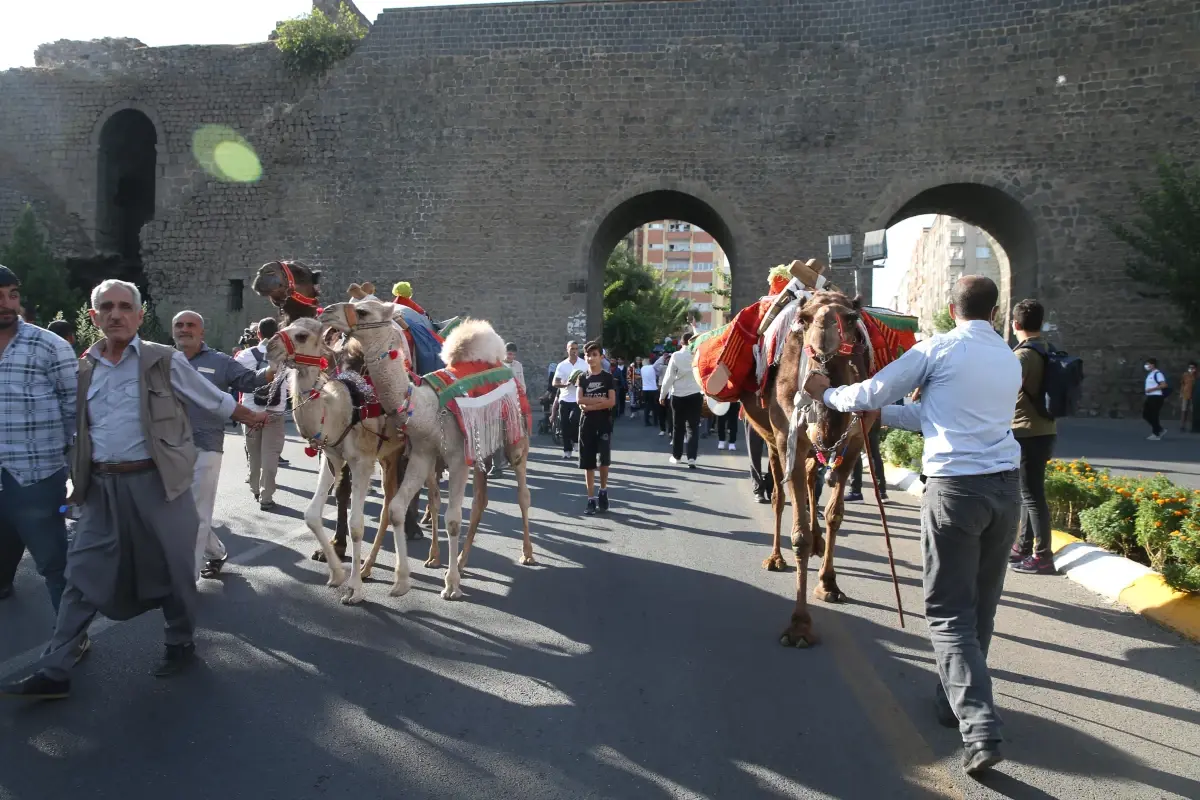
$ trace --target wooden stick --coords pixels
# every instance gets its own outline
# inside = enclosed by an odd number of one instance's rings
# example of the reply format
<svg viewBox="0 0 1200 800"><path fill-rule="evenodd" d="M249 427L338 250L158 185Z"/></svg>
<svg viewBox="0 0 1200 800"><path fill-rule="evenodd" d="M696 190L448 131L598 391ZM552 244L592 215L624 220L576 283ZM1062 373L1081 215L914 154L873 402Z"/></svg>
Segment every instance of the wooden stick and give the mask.
<svg viewBox="0 0 1200 800"><path fill-rule="evenodd" d="M862 433L864 447L867 451L869 469L874 487L874 492L881 520L894 589L901 628L905 628L904 616L888 526L880 489L880 478L876 473L874 460L871 456L868 434L864 417L860 415L859 420Z"/></svg>

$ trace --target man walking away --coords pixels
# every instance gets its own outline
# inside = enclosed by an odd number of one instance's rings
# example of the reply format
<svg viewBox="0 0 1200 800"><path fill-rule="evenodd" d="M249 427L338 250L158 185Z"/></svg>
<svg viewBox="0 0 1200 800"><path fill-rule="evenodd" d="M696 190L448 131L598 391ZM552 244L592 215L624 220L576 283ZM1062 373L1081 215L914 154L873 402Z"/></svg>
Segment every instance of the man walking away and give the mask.
<svg viewBox="0 0 1200 800"><path fill-rule="evenodd" d="M880 439L882 424L878 418L869 429L866 445L866 455L871 461L878 484L879 493L881 500L886 501L888 497L884 469L884 465L881 454ZM864 469L861 457L855 462L852 474L850 491L845 495L845 500L851 502L863 501L864 497L862 487Z"/></svg>
<svg viewBox="0 0 1200 800"><path fill-rule="evenodd" d="M654 357L652 353L640 369L642 392L640 401L643 407L645 427L656 423L661 416L662 412L658 406L658 383L654 363ZM664 434L660 431L660 436Z"/></svg>
<svg viewBox="0 0 1200 800"><path fill-rule="evenodd" d="M248 469L247 482L255 499L259 502L261 511L272 511L275 507L274 496L280 459L286 439L285 419L288 401L288 382L284 380L273 381L269 384L255 389L248 404L253 410L267 413L267 423L259 428L244 425L244 438ZM247 371L256 373L267 368L266 343L278 333L278 320L268 317L259 321L257 328L258 344L241 350L234 358L235 362Z"/></svg>
<svg viewBox="0 0 1200 800"><path fill-rule="evenodd" d="M1041 334L1044 318L1044 309L1041 302L1026 298L1013 308L1012 329L1018 341L1015 352L1021 367L1022 385L1018 395L1012 429L1021 451L1020 478L1022 506L1018 539L1011 552L1009 560L1015 571L1034 574L1056 574L1052 556L1050 511L1045 494L1045 467L1052 456L1056 439L1056 423L1045 408L1044 378L1050 351Z"/></svg>
<svg viewBox="0 0 1200 800"><path fill-rule="evenodd" d="M683 333L681 349L671 355L660 390L660 400L664 405L670 399L673 424L671 464L683 461L685 431L691 435L687 441L687 456L689 469L696 469L699 443L699 425L703 396L692 369L692 353L688 346L693 334Z"/></svg>
<svg viewBox="0 0 1200 800"><path fill-rule="evenodd" d="M669 435L673 431L672 418L672 409L669 399L664 402L660 396L657 404L658 422L661 436ZM669 361L669 354L664 352L652 361L655 375L655 383L661 394L661 388L665 379L665 375ZM671 394L668 390L668 399Z"/></svg>
<svg viewBox="0 0 1200 800"><path fill-rule="evenodd" d="M211 527L223 453L225 415L219 416L184 399L196 449L192 492L199 519L195 542L195 558L196 578L216 578L228 557L226 548ZM172 322L172 333L176 346L194 370L224 394L233 390L249 395L272 380L273 373L269 367L255 373L238 364L229 356L209 348L204 341L204 320L198 313L187 310L177 313ZM265 416L255 416L256 425L260 425Z"/></svg>
<svg viewBox="0 0 1200 800"><path fill-rule="evenodd" d="M57 612L64 589L68 545L63 506L66 500L67 448L75 436L77 368L76 354L63 339L20 319L21 285L15 273L0 265L0 600L11 595L14 576L26 548L44 581L53 609Z"/></svg>
<svg viewBox="0 0 1200 800"><path fill-rule="evenodd" d="M1156 359L1148 358L1144 364L1144 368L1147 374L1144 385L1145 397L1143 411L1143 419L1151 426L1152 434L1146 438L1151 441L1160 441L1166 434L1160 422L1160 415L1166 398L1170 391L1165 376L1158 368Z"/></svg>
<svg viewBox="0 0 1200 800"><path fill-rule="evenodd" d="M559 406L560 424L563 440L563 458L571 458L579 430L578 379L586 370L586 365L579 357L579 348L576 342L572 341L567 343L567 358L556 366L553 378L553 386L559 390Z"/></svg>
<svg viewBox="0 0 1200 800"><path fill-rule="evenodd" d="M612 373L603 369L600 345L595 341L586 343L585 353L589 370L580 380L579 404L582 411L579 436L580 450L579 467L585 471L585 483L588 496L585 514L590 515L608 510L609 504L607 485L611 457L612 409L615 405L615 382ZM598 497L595 493L595 472L598 466L600 475L600 487Z"/></svg>
<svg viewBox="0 0 1200 800"><path fill-rule="evenodd" d="M717 419L717 426L718 450L727 449L732 452L736 450L737 429L739 426L740 402L732 401L726 413Z"/></svg>
<svg viewBox="0 0 1200 800"><path fill-rule="evenodd" d="M142 340L136 335L143 318L140 293L132 283L107 279L91 292L92 320L105 335L79 361L75 447L72 451L71 474L75 491L71 501L81 503L82 512L68 556L67 575L54 633L34 674L18 682L0 686L0 695L56 700L70 695L69 671L77 661L89 624L98 612L114 620L127 620L154 608L161 608L167 624L165 654L153 673L160 678L174 675L193 661L197 588L194 576L195 531L198 525L191 489L195 452L184 398L215 414L234 416L239 422L262 423L264 416L239 406L190 367L182 352Z"/></svg>
<svg viewBox="0 0 1200 800"><path fill-rule="evenodd" d="M1197 371L1197 364L1190 361L1180 380L1181 420L1181 431L1186 432L1192 419L1192 407Z"/></svg>
<svg viewBox="0 0 1200 800"><path fill-rule="evenodd" d="M1000 763L1001 720L996 712L986 658L994 628L994 619L1006 575L1007 557L1016 535L1020 502L1018 469L1021 450L1011 432L1013 413L1021 383L1021 364L992 326L1000 293L991 279L967 275L954 284L949 311L956 328L945 334L921 342L866 382L830 389L827 376L812 372L805 382L805 391L836 410L846 412L881 409L885 425L924 433L923 473L928 476L922 502L921 522L925 610L940 680L936 696L938 719L945 725L958 727L964 743L963 770L972 775ZM890 405L919 386L922 390L920 404L901 406Z"/></svg>

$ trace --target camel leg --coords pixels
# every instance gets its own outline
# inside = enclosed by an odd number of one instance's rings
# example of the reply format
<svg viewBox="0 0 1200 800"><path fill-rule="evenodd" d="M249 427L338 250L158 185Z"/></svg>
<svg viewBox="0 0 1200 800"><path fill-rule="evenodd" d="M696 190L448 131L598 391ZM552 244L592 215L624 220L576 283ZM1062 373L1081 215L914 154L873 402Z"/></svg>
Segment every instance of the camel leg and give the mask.
<svg viewBox="0 0 1200 800"><path fill-rule="evenodd" d="M807 604L807 581L808 563L813 547L813 535L810 528L807 508L806 459L798 459L791 475L787 476L792 490L793 504L793 525L791 539L794 553L797 561L796 602L788 628L781 634L780 644L802 648L817 644L819 640L814 630Z"/></svg>
<svg viewBox="0 0 1200 800"><path fill-rule="evenodd" d="M464 500L467 477L467 468L465 463L457 463L451 469L448 505L445 517L448 543L448 563L445 581L445 587L441 595L446 600L460 599L463 595L461 589L461 578L458 566L458 549L462 518L462 505Z"/></svg>
<svg viewBox="0 0 1200 800"><path fill-rule="evenodd" d="M439 534L438 518L440 509L440 491L438 483L438 476L436 472L431 471L427 483L428 497L427 514L430 518L431 536L430 550L425 564L426 568L440 568L439 544L438 540Z"/></svg>
<svg viewBox="0 0 1200 800"><path fill-rule="evenodd" d="M433 456L431 452L414 450L410 456L403 480L387 509L393 528L403 524L402 520L413 498L419 491L422 480L430 470ZM407 547L402 548L397 540L397 559L393 587L389 593L392 597L402 596L411 589L407 552Z"/></svg>
<svg viewBox="0 0 1200 800"><path fill-rule="evenodd" d="M458 561L460 575L464 574L466 565L477 528L488 503L487 486L487 473L477 465L473 470L473 499L471 513L467 535Z"/></svg>
<svg viewBox="0 0 1200 800"><path fill-rule="evenodd" d="M787 563L781 553L781 532L783 512L786 500L782 477L783 469L783 463L777 448L768 448L768 460L773 483L772 504L772 509L774 513L774 528L771 553L763 563L763 568L769 571L786 571L788 567Z"/></svg>
<svg viewBox="0 0 1200 800"><path fill-rule="evenodd" d="M345 571L323 527L323 510L336 476L341 472L341 462L334 464L329 453L322 454L318 484L308 507L305 512L305 522L316 537L320 546L320 553L324 556L323 560L328 563L330 575L327 585L333 587L339 587L345 579Z"/></svg>
<svg viewBox="0 0 1200 800"><path fill-rule="evenodd" d="M383 475L382 480L384 497L379 519L378 531L369 554L361 569L361 576L364 580L369 579L389 526L390 518L389 507L397 489L398 482L396 478L397 465L394 457L385 460L382 464ZM401 548L397 537L397 556L399 557Z"/></svg>
<svg viewBox="0 0 1200 800"><path fill-rule="evenodd" d="M844 494L845 486L854 460L846 459L843 464L834 471L836 478L835 486L830 490L830 497L826 505L825 514L826 537L824 543L822 560L817 583L812 594L818 599L833 603L842 602L848 598L837 586L833 555L836 537L844 518Z"/></svg>
<svg viewBox="0 0 1200 800"><path fill-rule="evenodd" d="M517 479L517 497L522 516L523 534L522 556L520 560L520 565L535 565L529 523L529 511L531 503L531 495L527 482L527 469L529 446L528 437L517 444L509 447L507 453L509 460Z"/></svg>
<svg viewBox="0 0 1200 800"><path fill-rule="evenodd" d="M361 555L365 524L364 506L374 467L374 459L369 456L358 456L351 462L352 488L351 505L348 523L352 547L351 573L349 582L343 587L341 600L343 604L351 605L360 603L366 598L361 573Z"/></svg>
<svg viewBox="0 0 1200 800"><path fill-rule="evenodd" d="M351 478L349 468L345 467L333 474L341 474L341 479L336 491L335 500L337 511L333 549L339 560L345 556L348 526L348 512L351 489ZM327 557L320 549L313 553L311 559L319 562L326 561Z"/></svg>
<svg viewBox="0 0 1200 800"><path fill-rule="evenodd" d="M816 492L819 479L818 462L814 459L809 459L806 463L806 486L810 527L814 537L814 554L824 552L825 546L817 515L817 496Z"/></svg>

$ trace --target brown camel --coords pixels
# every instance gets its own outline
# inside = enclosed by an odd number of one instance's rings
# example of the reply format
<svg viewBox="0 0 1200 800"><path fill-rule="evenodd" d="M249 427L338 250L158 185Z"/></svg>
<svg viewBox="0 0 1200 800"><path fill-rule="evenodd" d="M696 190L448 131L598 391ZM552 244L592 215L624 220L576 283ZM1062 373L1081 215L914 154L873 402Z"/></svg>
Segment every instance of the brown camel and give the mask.
<svg viewBox="0 0 1200 800"><path fill-rule="evenodd" d="M818 292L801 308L796 318L801 328L788 333L779 363L770 370L762 399L752 393L743 393L742 405L751 424L767 444L774 487L772 498L775 522L771 555L763 563L770 570L787 569L780 548L785 485L790 487L793 503L792 548L797 560L796 602L789 625L779 639L786 646L806 647L818 642L807 605L807 561L814 553L822 552L822 564L813 596L828 602L840 602L846 598L837 585L833 559L836 536L843 518L843 489L857 459L861 456L863 441L855 415L835 412L816 401L816 421L806 425L794 405L809 371L825 371L834 387L854 382L867 375L867 347L857 327L859 303L838 292ZM821 460L828 464L827 482L831 487L825 514L828 535L822 538L816 518L815 489ZM794 415L797 421L789 467L789 435Z"/></svg>

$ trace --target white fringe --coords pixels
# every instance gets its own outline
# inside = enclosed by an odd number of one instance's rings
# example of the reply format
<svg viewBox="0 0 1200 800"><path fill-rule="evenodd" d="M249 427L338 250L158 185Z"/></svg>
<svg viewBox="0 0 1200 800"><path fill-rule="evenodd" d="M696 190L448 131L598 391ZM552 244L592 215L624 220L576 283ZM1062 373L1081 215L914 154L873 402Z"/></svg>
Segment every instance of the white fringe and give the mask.
<svg viewBox="0 0 1200 800"><path fill-rule="evenodd" d="M465 433L464 448L467 464L472 465L485 459L506 444L514 444L524 436L524 422L516 380L510 379L481 397L460 397L455 400L458 415Z"/></svg>

